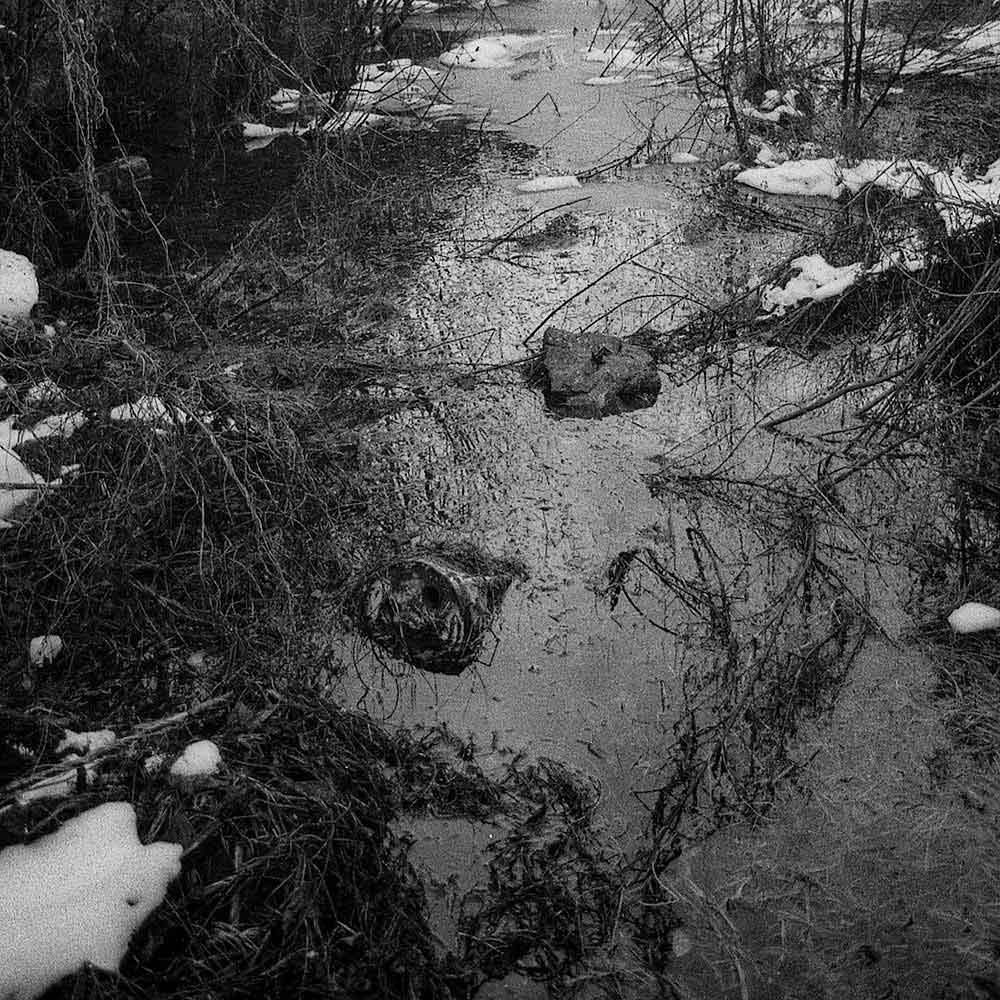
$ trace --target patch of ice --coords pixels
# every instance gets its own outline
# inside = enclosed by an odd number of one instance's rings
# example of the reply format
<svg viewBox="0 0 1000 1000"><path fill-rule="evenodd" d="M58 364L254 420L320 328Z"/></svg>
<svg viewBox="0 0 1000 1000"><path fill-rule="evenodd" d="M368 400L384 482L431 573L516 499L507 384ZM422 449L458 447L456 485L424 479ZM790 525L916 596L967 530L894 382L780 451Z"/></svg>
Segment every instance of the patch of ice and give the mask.
<svg viewBox="0 0 1000 1000"><path fill-rule="evenodd" d="M97 806L68 821L54 833L25 846L17 844L0 852L0 911L4 927L0 939L0 996L6 1000L32 1000L88 963L103 971L117 971L133 934L164 899L168 884L181 873L181 845L161 842L143 846L137 837L135 812L130 803L116 802Z"/></svg>
<svg viewBox="0 0 1000 1000"><path fill-rule="evenodd" d="M5 250L0 250L0 319L27 318L38 300L39 290L34 266L29 259L19 254Z"/></svg>
<svg viewBox="0 0 1000 1000"><path fill-rule="evenodd" d="M71 752L83 756L100 751L114 746L118 740L115 732L108 729L86 732L76 732L66 729L64 737L56 747L56 754L63 754Z"/></svg>
<svg viewBox="0 0 1000 1000"><path fill-rule="evenodd" d="M499 35L484 36L458 45L440 55L439 62L445 66L468 69L485 70L511 67L520 58L531 53L540 51L547 40L545 36L537 35L497 34Z"/></svg>
<svg viewBox="0 0 1000 1000"><path fill-rule="evenodd" d="M201 740L189 744L173 764L170 769L171 776L180 779L187 779L214 774L221 765L221 755L217 745L209 740Z"/></svg>
<svg viewBox="0 0 1000 1000"><path fill-rule="evenodd" d="M582 187L581 183L575 175L564 175L560 176L542 176L533 178L517 185L517 191L521 193L536 193Z"/></svg>
<svg viewBox="0 0 1000 1000"><path fill-rule="evenodd" d="M64 648L64 643L60 636L55 634L47 634L32 638L29 643L28 655L30 664L36 667L43 666L55 660Z"/></svg>
<svg viewBox="0 0 1000 1000"><path fill-rule="evenodd" d="M1000 628L1000 610L990 606L976 602L967 602L952 612L948 619L949 626L956 632L960 634L968 634Z"/></svg>
<svg viewBox="0 0 1000 1000"><path fill-rule="evenodd" d="M701 162L701 158L695 154L688 152L679 151L670 153L670 163L676 165L687 165Z"/></svg>

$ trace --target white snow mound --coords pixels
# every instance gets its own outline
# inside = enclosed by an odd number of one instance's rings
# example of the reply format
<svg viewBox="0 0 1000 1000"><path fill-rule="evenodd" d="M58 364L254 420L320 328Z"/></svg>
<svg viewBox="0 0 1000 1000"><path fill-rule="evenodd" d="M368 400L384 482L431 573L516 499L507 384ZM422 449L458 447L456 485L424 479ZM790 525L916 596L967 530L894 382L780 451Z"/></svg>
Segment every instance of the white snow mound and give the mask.
<svg viewBox="0 0 1000 1000"><path fill-rule="evenodd" d="M29 316L32 307L37 303L39 291L35 270L30 260L19 254L5 250L0 250L0 319L23 318Z"/></svg>
<svg viewBox="0 0 1000 1000"><path fill-rule="evenodd" d="M838 198L844 189L838 165L833 158L789 160L781 164L769 167L755 167L746 169L736 176L735 181L770 194L826 197Z"/></svg>
<svg viewBox="0 0 1000 1000"><path fill-rule="evenodd" d="M221 756L218 746L213 742L206 739L189 744L170 768L170 775L176 778L185 779L211 775L218 771L221 764Z"/></svg>
<svg viewBox="0 0 1000 1000"><path fill-rule="evenodd" d="M4 1000L32 1000L88 962L102 970L117 971L134 932L163 900L169 882L180 873L181 845L161 842L143 846L137 836L134 808L127 802L106 803L69 820L57 831L26 846L16 845L0 851L0 996Z"/></svg>
<svg viewBox="0 0 1000 1000"><path fill-rule="evenodd" d="M799 272L782 288L770 285L760 296L763 309L776 315L783 315L787 309L807 300L822 301L841 294L855 283L864 271L864 264L854 263L840 267L829 264L821 254L801 256L791 262L791 266Z"/></svg>
<svg viewBox="0 0 1000 1000"><path fill-rule="evenodd" d="M846 190L855 193L870 185L889 190L905 198L915 198L930 187L934 192L934 205L949 235L966 232L992 217L1000 210L1000 171L992 164L981 179L970 180L959 167L947 172L921 160L864 160L853 166L842 165L831 158L789 160L776 166L748 168L737 174L735 181L768 193L788 195L838 197Z"/></svg>
<svg viewBox="0 0 1000 1000"><path fill-rule="evenodd" d="M15 509L35 497L42 488L61 485L61 479L49 482L31 472L17 453L17 449L28 443L55 435L68 437L86 422L85 416L79 411L71 413L57 414L40 421L31 429L18 429L14 427L15 417L0 422L0 530L12 527L12 522L8 519Z"/></svg>
<svg viewBox="0 0 1000 1000"><path fill-rule="evenodd" d="M956 632L960 634L968 634L1000 628L1000 610L977 602L967 602L951 613L948 619L949 626Z"/></svg>

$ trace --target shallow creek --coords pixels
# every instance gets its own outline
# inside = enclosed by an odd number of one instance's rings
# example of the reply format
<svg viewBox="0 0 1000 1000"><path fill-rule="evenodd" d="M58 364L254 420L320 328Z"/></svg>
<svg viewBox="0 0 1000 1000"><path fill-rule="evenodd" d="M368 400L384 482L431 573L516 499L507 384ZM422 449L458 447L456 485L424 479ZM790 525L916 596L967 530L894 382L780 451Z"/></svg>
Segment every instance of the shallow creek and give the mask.
<svg viewBox="0 0 1000 1000"><path fill-rule="evenodd" d="M648 476L661 471L725 472L731 478L783 477L791 488L808 490L824 454L755 427L766 414L821 392L850 361L845 355L805 361L777 348L748 348L699 373L663 367L664 389L652 408L594 421L555 418L515 364L538 348L544 324L630 335L647 324L669 330L695 303L719 301L733 258L750 271L770 266L793 246L789 235L728 232L693 244L685 236L685 223L699 210L701 166L641 165L603 175L579 189L522 196L515 187L528 174L581 174L636 144L655 117L658 136L682 131L696 100L676 87L666 93L639 81L619 87L584 87L602 68L582 55L598 29L616 18L606 5L544 0L466 16L423 15L427 27L488 33L514 29L549 35L542 55L506 69L454 71L445 85L451 98L489 109L492 122L512 122L507 135L539 151L518 176L501 156L482 155L482 183L452 207L452 226L436 234L432 257L416 274L401 317L384 331L383 350L480 373L472 389L447 388L424 407L390 418L366 433L363 460L390 474L411 520L405 527L418 546L462 539L525 560L531 578L511 587L482 661L456 677L430 674L376 656L354 636L335 640L346 673L336 682L338 697L394 725L446 724L461 737L472 736L486 770L502 749L560 760L600 783L605 834L625 847L640 836L651 799L641 794L661 784L664 755L680 705L680 678L707 642L706 626L670 590L641 567L615 608L603 593L612 559L628 549L649 549L684 579L697 575L688 530L697 526L717 555L735 618L750 633L791 578L799 557L795 539L769 529L750 495L734 505L650 490ZM883 485L853 499L864 518L843 518L832 508L822 530L845 586L868 598L876 625L891 637L899 634L908 573L886 538L886 526L901 500ZM415 855L433 872L458 843L488 845L487 834L460 834L450 825L425 819L414 825ZM535 246L496 240L547 209L535 231L558 214L570 220L559 239ZM907 499L915 513L932 503L927 492ZM795 641L808 639L812 622L802 615Z"/></svg>

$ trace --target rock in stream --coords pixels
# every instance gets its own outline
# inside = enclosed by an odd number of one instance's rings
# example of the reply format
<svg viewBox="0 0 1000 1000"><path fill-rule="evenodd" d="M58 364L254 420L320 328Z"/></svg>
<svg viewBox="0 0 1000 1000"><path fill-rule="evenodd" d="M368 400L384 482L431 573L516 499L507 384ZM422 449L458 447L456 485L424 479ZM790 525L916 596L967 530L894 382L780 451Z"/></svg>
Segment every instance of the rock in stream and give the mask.
<svg viewBox="0 0 1000 1000"><path fill-rule="evenodd" d="M545 398L549 408L560 415L594 419L648 407L654 403L661 389L661 379L651 355L643 349L613 336L594 332L573 332L550 326L544 334L541 365Z"/></svg>

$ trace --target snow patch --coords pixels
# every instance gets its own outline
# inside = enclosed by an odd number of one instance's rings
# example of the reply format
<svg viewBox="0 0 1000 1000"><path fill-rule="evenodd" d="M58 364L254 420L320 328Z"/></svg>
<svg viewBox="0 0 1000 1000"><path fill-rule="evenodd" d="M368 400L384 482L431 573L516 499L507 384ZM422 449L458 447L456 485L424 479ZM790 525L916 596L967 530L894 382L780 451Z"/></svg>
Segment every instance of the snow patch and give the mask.
<svg viewBox="0 0 1000 1000"><path fill-rule="evenodd" d="M541 50L548 39L541 35L498 34L478 38L458 45L440 55L439 62L444 66L467 69L485 70L511 67L521 57Z"/></svg>
<svg viewBox="0 0 1000 1000"><path fill-rule="evenodd" d="M791 262L791 267L799 272L789 280L785 287L770 286L762 293L761 304L765 311L775 316L784 315L787 309L795 306L804 301L821 301L840 295L855 283L864 271L864 264L854 263L840 267L829 264L821 254L812 254L797 258Z"/></svg>
<svg viewBox="0 0 1000 1000"><path fill-rule="evenodd" d="M0 422L0 531L14 526L8 519L17 507L34 498L42 488L53 488L62 484L61 478L48 482L31 472L17 453L18 449L26 444L52 436L68 437L87 422L81 411L48 416L29 429L18 429L14 427L15 417Z"/></svg>
<svg viewBox="0 0 1000 1000"><path fill-rule="evenodd" d="M186 414L175 407L165 403L163 399L157 396L144 395L134 402L122 404L110 410L110 419L115 422L135 422L150 425L163 425L186 424L188 418Z"/></svg>
<svg viewBox="0 0 1000 1000"><path fill-rule="evenodd" d="M114 746L117 741L117 736L114 731L107 729L85 732L77 732L66 729L64 733L64 737L56 747L56 754L72 753L82 756L93 754Z"/></svg>
<svg viewBox="0 0 1000 1000"><path fill-rule="evenodd" d="M29 259L19 254L5 250L0 250L0 319L27 318L38 300L39 290L34 266Z"/></svg>
<svg viewBox="0 0 1000 1000"><path fill-rule="evenodd" d="M137 836L135 811L130 803L116 802L101 805L67 821L54 833L25 846L15 845L0 852L0 911L4 927L0 939L0 996L5 1000L32 1000L88 963L107 971L117 971L133 934L164 899L169 882L181 873L181 845L161 842L143 846Z"/></svg>
<svg viewBox="0 0 1000 1000"><path fill-rule="evenodd" d="M949 235L966 232L990 218L1000 206L1000 161L991 165L982 179L970 180L960 168L945 172L921 160L864 160L853 166L840 165L832 158L791 160L771 167L755 167L740 171L735 181L768 193L788 195L838 197L846 190L855 193L869 185L889 190L906 199L915 198L929 188L934 191L934 205Z"/></svg>
<svg viewBox="0 0 1000 1000"><path fill-rule="evenodd" d="M221 756L218 746L210 740L201 740L189 744L173 764L170 769L171 776L180 779L187 779L215 774L221 766Z"/></svg>
<svg viewBox="0 0 1000 1000"><path fill-rule="evenodd" d="M993 630L1000 628L1000 610L987 605L976 602L967 602L952 612L948 619L948 624L956 633L967 634Z"/></svg>
<svg viewBox="0 0 1000 1000"><path fill-rule="evenodd" d="M32 638L29 643L29 663L33 666L42 666L56 659L64 647L63 641L59 635L48 634Z"/></svg>
<svg viewBox="0 0 1000 1000"><path fill-rule="evenodd" d="M629 78L623 76L613 75L608 76L600 76L588 78L583 82L585 86L599 87L614 86L619 86L629 82Z"/></svg>

